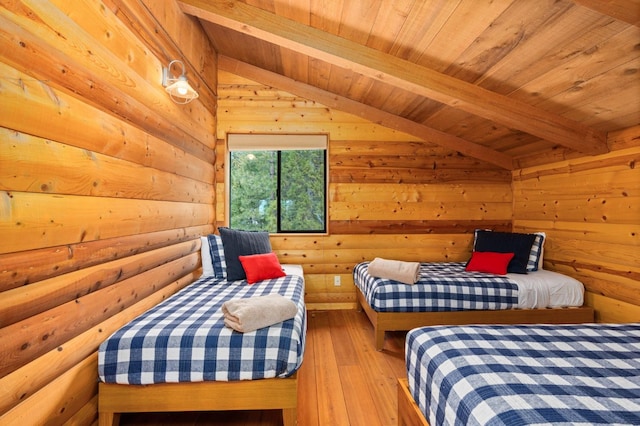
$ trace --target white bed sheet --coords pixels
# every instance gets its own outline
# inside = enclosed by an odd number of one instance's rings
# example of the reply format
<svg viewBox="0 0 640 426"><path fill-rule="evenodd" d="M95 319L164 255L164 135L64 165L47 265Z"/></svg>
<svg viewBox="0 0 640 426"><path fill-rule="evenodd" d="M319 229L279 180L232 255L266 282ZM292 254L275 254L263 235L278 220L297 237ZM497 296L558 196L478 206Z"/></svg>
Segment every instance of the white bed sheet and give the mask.
<svg viewBox="0 0 640 426"><path fill-rule="evenodd" d="M581 282L569 276L555 272L546 270L539 270L534 272L530 272L526 274L516 274L510 273L506 275L511 279L518 284L518 308L536 308L555 307L582 306L584 301L584 287Z"/></svg>
<svg viewBox="0 0 640 426"><path fill-rule="evenodd" d="M281 264L282 268L284 271L286 275L297 275L303 278L304 281L304 275L302 265L296 264Z"/></svg>

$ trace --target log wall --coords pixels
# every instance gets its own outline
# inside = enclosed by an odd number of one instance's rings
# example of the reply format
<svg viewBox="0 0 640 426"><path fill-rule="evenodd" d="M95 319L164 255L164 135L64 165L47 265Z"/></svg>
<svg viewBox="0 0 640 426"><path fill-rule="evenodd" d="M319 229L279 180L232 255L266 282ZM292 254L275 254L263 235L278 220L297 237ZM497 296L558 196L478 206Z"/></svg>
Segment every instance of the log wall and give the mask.
<svg viewBox="0 0 640 426"><path fill-rule="evenodd" d="M97 422L97 346L110 333L200 276L199 235L212 232L215 215L215 198L216 56L197 21L182 14L174 1L134 0L87 0L35 2L27 1L2 2L0 18L0 425L67 424L88 425ZM161 86L162 67L174 58L186 61L188 78L201 94L199 100L186 105L173 104Z"/></svg>
<svg viewBox="0 0 640 426"><path fill-rule="evenodd" d="M514 210L514 230L526 231L544 230L548 237L544 252L544 267L571 275L583 282L587 290L586 303L596 308L596 319L600 322L640 321L640 166L640 126L609 134L608 140L611 152L607 154L555 162L546 165L524 167L513 172Z"/></svg>
<svg viewBox="0 0 640 426"><path fill-rule="evenodd" d="M356 307L351 271L356 263L378 256L407 260L466 260L470 255L472 230L482 226L498 230L547 231L544 266L580 278L588 288L587 302L596 307L599 321L637 321L640 317L639 189L638 168L640 130L636 128L610 135L611 154L558 161L542 166L524 161L513 174L345 113L227 72L217 73L217 58L198 23L180 12L173 0L52 0L47 2L19 1L1 2L0 21L0 424L94 424L97 416L97 346L110 333L200 276L199 235L214 232L214 225L225 224L225 137L231 132L325 133L329 135L329 235L273 236L273 247L284 262L303 264L307 276L307 305L312 309ZM160 84L162 68L172 59L184 59L189 80L201 94L198 101L182 106L170 101ZM333 286L335 275L341 276L342 286Z"/></svg>
<svg viewBox="0 0 640 426"><path fill-rule="evenodd" d="M216 170L217 224L228 224L225 209L225 141L227 133L324 133L329 135L329 235L271 236L272 245L283 262L303 264L307 286L306 300L309 309L352 308L356 306L352 269L360 261L381 257L404 260L453 261L467 260L470 255L472 231L478 227L490 227L497 230L510 230L512 213L511 174L496 167L418 140L412 136L386 128L360 118L225 71L219 71L218 137ZM335 275L341 276L341 287L334 286Z"/></svg>

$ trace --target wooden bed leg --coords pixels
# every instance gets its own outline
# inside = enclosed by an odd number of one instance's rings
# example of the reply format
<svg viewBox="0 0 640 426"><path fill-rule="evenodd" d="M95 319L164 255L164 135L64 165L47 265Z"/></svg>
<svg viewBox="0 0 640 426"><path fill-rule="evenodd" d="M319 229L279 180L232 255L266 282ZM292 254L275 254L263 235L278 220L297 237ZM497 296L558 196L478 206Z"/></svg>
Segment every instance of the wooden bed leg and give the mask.
<svg viewBox="0 0 640 426"><path fill-rule="evenodd" d="M120 413L106 412L99 412L99 420L98 425L101 426L118 426L119 424L120 417Z"/></svg>
<svg viewBox="0 0 640 426"><path fill-rule="evenodd" d="M295 408L291 408L287 409L282 409L283 422L283 426L293 426L297 425L297 409Z"/></svg>
<svg viewBox="0 0 640 426"><path fill-rule="evenodd" d="M384 346L385 335L385 331L383 330L378 330L377 327L374 331L375 343L375 347L377 351L382 351Z"/></svg>

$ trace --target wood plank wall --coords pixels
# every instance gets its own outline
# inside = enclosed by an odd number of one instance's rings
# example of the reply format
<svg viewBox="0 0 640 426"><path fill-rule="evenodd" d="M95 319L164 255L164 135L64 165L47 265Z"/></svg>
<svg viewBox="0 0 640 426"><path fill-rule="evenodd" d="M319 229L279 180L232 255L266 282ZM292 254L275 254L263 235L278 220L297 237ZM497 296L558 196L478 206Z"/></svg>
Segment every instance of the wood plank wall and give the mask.
<svg viewBox="0 0 640 426"><path fill-rule="evenodd" d="M603 155L570 159L541 166L530 165L513 172L514 208L514 229L521 231L545 230L548 238L544 252L544 267L571 275L583 282L587 290L586 303L595 307L597 322L640 322L640 126L609 133L608 142L612 152Z"/></svg>
<svg viewBox="0 0 640 426"><path fill-rule="evenodd" d="M217 224L228 224L225 208L225 141L227 133L324 133L329 135L329 235L303 236L271 236L272 245L283 262L303 264L307 286L306 301L310 309L352 308L356 306L352 272L353 266L362 260L370 260L377 256L401 260L452 261L467 260L470 254L472 231L478 227L488 227L498 230L510 230L512 213L511 174L488 164L422 142L409 135L382 127L351 114L345 113L224 71L219 71L218 134L216 172ZM341 276L341 287L334 286L335 275Z"/></svg>
<svg viewBox="0 0 640 426"><path fill-rule="evenodd" d="M115 329L200 276L199 235L212 232L215 217L214 166L215 151L217 58L199 24L182 13L172 0L87 0L35 2L27 1L2 2L0 18L0 425L59 424L89 425L97 422L97 346ZM187 77L200 93L200 100L186 105L173 104L161 86L162 67L173 59L183 59L187 65Z"/></svg>

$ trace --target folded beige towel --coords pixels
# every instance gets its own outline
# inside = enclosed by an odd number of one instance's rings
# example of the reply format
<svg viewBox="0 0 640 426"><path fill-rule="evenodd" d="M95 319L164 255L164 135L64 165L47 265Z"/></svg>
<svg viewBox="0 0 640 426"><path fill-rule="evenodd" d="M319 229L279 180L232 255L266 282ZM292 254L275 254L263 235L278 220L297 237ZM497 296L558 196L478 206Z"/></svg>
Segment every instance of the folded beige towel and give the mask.
<svg viewBox="0 0 640 426"><path fill-rule="evenodd" d="M248 332L272 325L294 317L297 312L297 307L294 302L278 294L269 294L269 295L246 298L239 298L230 300L223 303L222 308L224 316L224 321L226 326L240 332Z"/></svg>
<svg viewBox="0 0 640 426"><path fill-rule="evenodd" d="M413 284L418 281L420 274L420 262L409 262L376 258L368 265L368 271L371 276L393 280L408 284Z"/></svg>

